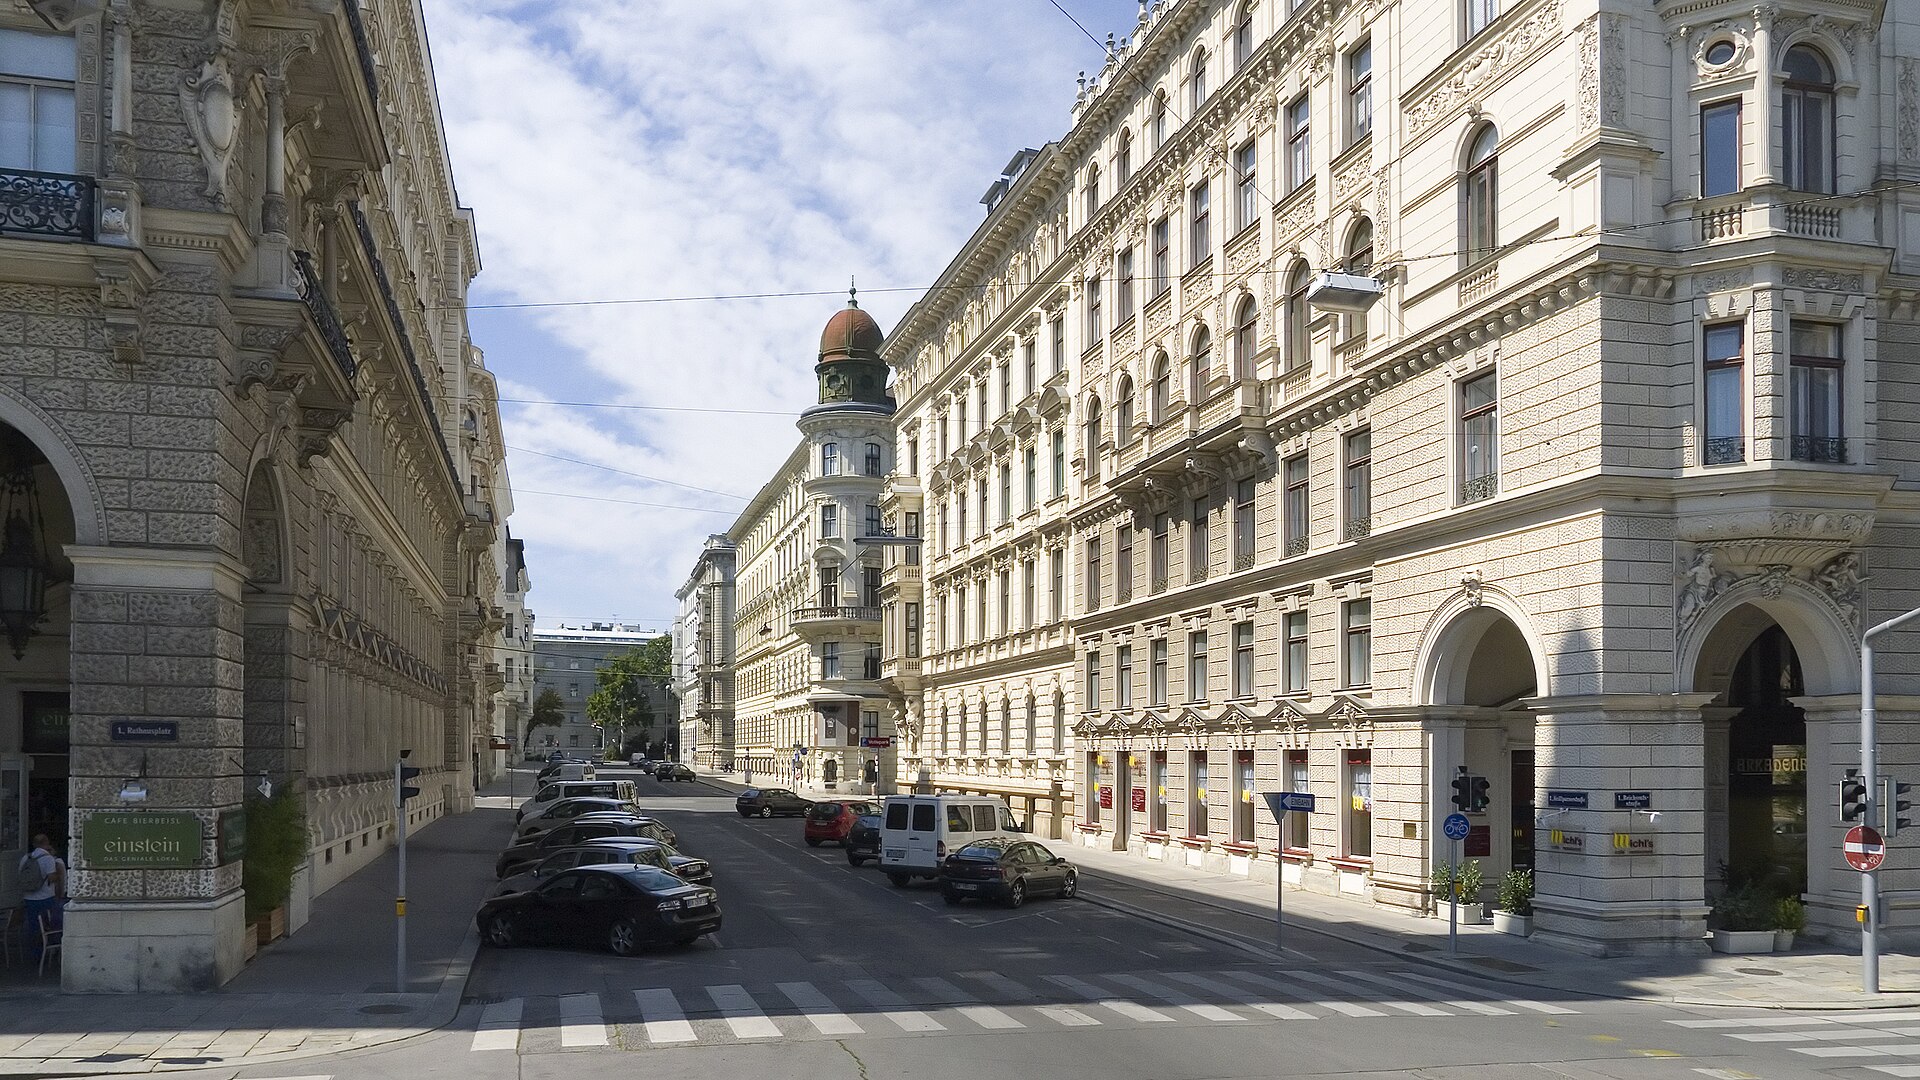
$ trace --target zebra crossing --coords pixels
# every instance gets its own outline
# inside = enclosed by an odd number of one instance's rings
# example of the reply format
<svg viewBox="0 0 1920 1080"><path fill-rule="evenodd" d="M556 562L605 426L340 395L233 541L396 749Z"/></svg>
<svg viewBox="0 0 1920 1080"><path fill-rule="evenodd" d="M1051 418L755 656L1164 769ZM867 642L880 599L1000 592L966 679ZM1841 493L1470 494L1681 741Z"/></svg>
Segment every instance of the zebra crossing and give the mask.
<svg viewBox="0 0 1920 1080"><path fill-rule="evenodd" d="M1920 1077L1920 1010L1864 1010L1852 1013L1667 1020L1669 1024L1686 1029L1713 1032L1742 1043L1786 1049L1830 1068L1856 1067L1889 1076L1911 1080Z"/></svg>
<svg viewBox="0 0 1920 1080"><path fill-rule="evenodd" d="M998 972L974 971L885 981L873 978L671 987L509 999L483 1004L471 1022L471 1052L606 1048L636 1050L728 1042L747 1043L780 1039L1016 1032L1022 1030L1189 1023L1222 1024L1336 1019L1485 1017L1576 1014L1568 1005L1510 996L1511 988L1398 970L1289 971L1278 977L1258 971L1217 969L1179 972L1035 975L1017 979Z"/></svg>

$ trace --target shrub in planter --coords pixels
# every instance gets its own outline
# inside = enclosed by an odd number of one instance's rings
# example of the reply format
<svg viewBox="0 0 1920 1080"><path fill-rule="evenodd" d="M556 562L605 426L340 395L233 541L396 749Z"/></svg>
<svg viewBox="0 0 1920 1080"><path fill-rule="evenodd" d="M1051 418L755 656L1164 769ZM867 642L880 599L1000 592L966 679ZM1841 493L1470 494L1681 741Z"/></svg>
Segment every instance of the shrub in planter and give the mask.
<svg viewBox="0 0 1920 1080"><path fill-rule="evenodd" d="M1449 864L1437 864L1432 871L1431 880L1436 903L1454 901L1464 904L1476 903L1483 884L1482 870L1477 860L1469 860L1459 865L1457 879L1454 875L1454 867Z"/></svg>
<svg viewBox="0 0 1920 1080"><path fill-rule="evenodd" d="M246 920L253 922L284 906L289 898L294 875L307 854L308 840L302 804L294 792L284 790L270 799L249 799L247 805L247 846L243 859Z"/></svg>
<svg viewBox="0 0 1920 1080"><path fill-rule="evenodd" d="M1510 870L1501 877L1497 890L1496 909L1520 916L1531 916L1531 902L1534 892L1533 876L1531 870Z"/></svg>
<svg viewBox="0 0 1920 1080"><path fill-rule="evenodd" d="M1741 885L1726 890L1713 903L1709 917L1709 924L1712 929L1734 931L1768 931L1774 929L1774 903L1772 897L1755 885Z"/></svg>
<svg viewBox="0 0 1920 1080"><path fill-rule="evenodd" d="M1789 931L1797 933L1805 928L1805 909L1803 903L1796 898L1789 897L1778 900L1773 909L1773 929Z"/></svg>

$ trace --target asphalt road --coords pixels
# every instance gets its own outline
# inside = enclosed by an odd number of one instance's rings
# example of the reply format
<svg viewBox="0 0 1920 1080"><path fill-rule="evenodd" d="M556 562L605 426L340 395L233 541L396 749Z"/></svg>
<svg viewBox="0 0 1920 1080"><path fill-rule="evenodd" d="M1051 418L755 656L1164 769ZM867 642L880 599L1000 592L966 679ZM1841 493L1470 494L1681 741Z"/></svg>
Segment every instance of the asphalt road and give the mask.
<svg viewBox="0 0 1920 1080"><path fill-rule="evenodd" d="M807 848L797 819L740 820L729 796L701 785L661 785L642 778L642 800L676 829L685 850L712 860L727 922L718 936L690 949L666 949L630 959L565 949L481 950L458 1022L444 1031L389 1048L272 1069L241 1070L238 1076L512 1080L608 1077L847 1080L989 1080L999 1078L1134 1080L1375 1075L1443 1080L1743 1080L1822 1076L1848 1080L1879 1080L1894 1058L1829 1056L1817 1051L1910 1042L1920 1063L1920 1015L1830 1020L1558 995L1490 978L1475 979L1305 932L1292 933L1281 963L1100 906L1101 878L1082 881L1090 900L1034 900L1022 909L948 905L927 885L896 890L875 868L851 869L837 847Z"/></svg>

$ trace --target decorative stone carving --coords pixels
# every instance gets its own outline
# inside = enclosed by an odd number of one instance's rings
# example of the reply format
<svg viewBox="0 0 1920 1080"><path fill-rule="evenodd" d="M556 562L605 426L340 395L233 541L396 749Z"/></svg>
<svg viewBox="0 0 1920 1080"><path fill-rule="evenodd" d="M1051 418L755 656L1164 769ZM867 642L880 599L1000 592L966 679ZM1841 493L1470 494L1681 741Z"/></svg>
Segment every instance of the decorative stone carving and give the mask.
<svg viewBox="0 0 1920 1080"><path fill-rule="evenodd" d="M1578 54L1579 73L1577 78L1578 130L1587 132L1598 126L1600 110L1600 51L1597 15L1582 23L1579 29Z"/></svg>
<svg viewBox="0 0 1920 1080"><path fill-rule="evenodd" d="M1691 562L1677 578L1680 585L1677 597L1676 624L1681 633L1688 631L1704 611L1734 580L1732 575L1715 571L1715 552L1709 547L1701 547L1696 552Z"/></svg>
<svg viewBox="0 0 1920 1080"><path fill-rule="evenodd" d="M1859 607L1861 583L1859 556L1853 552L1846 552L1834 558L1813 576L1812 583L1828 596L1851 625L1858 629Z"/></svg>
<svg viewBox="0 0 1920 1080"><path fill-rule="evenodd" d="M182 74L179 93L183 114L207 173L203 194L226 205L228 173L239 127L240 105L236 97L234 81L225 52L217 52L195 70Z"/></svg>
<svg viewBox="0 0 1920 1080"><path fill-rule="evenodd" d="M1751 271L1746 268L1734 268L1705 275L1696 279L1696 295L1706 295L1730 291L1750 285L1752 280Z"/></svg>
<svg viewBox="0 0 1920 1080"><path fill-rule="evenodd" d="M1811 268L1789 267L1783 272L1783 283L1788 286L1826 291L1858 294L1864 291L1863 275L1845 273L1822 268Z"/></svg>
<svg viewBox="0 0 1920 1080"><path fill-rule="evenodd" d="M1474 569L1461 578L1461 582L1466 601L1470 607L1479 607L1483 602L1483 593L1484 581L1480 569Z"/></svg>
<svg viewBox="0 0 1920 1080"><path fill-rule="evenodd" d="M1374 740L1373 718L1350 700L1343 702L1329 713L1327 718L1337 730L1336 741L1338 745L1353 748L1371 747Z"/></svg>
<svg viewBox="0 0 1920 1080"><path fill-rule="evenodd" d="M1444 79L1407 109L1407 121L1415 136L1424 134L1460 107L1475 99L1483 89L1516 68L1536 51L1559 38L1563 0L1549 0L1537 7L1531 16L1452 64Z"/></svg>
<svg viewBox="0 0 1920 1080"><path fill-rule="evenodd" d="M1898 58L1896 80L1898 119L1899 159L1905 162L1920 161L1920 60L1908 57Z"/></svg>
<svg viewBox="0 0 1920 1080"><path fill-rule="evenodd" d="M1371 156L1364 153L1356 153L1340 164L1332 177L1332 204L1339 207L1365 190L1370 180Z"/></svg>

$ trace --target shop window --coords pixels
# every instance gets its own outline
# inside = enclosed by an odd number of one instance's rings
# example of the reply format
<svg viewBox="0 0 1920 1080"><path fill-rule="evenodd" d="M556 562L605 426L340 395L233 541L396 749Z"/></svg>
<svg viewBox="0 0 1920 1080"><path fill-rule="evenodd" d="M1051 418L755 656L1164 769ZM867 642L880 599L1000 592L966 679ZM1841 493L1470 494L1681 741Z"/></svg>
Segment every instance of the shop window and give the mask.
<svg viewBox="0 0 1920 1080"><path fill-rule="evenodd" d="M1254 756L1251 750L1234 751L1234 806L1232 822L1232 839L1239 843L1254 843L1257 835L1255 826L1257 791Z"/></svg>
<svg viewBox="0 0 1920 1080"><path fill-rule="evenodd" d="M1284 844L1288 850L1305 852L1310 849L1311 815L1305 811L1289 811L1287 816ZM1287 751L1287 791L1303 795L1311 791L1308 752L1304 750Z"/></svg>
<svg viewBox="0 0 1920 1080"><path fill-rule="evenodd" d="M1345 819L1344 824L1345 856L1356 859L1372 859L1372 822L1374 809L1371 770L1371 752L1367 750L1347 750L1345 754L1346 797L1343 812Z"/></svg>
<svg viewBox="0 0 1920 1080"><path fill-rule="evenodd" d="M1166 751L1153 751L1150 756L1150 787L1149 827L1152 832L1165 833L1168 827L1168 756Z"/></svg>
<svg viewBox="0 0 1920 1080"><path fill-rule="evenodd" d="M1207 757L1205 751L1196 751L1189 754L1188 836L1203 837L1209 835L1208 774Z"/></svg>

